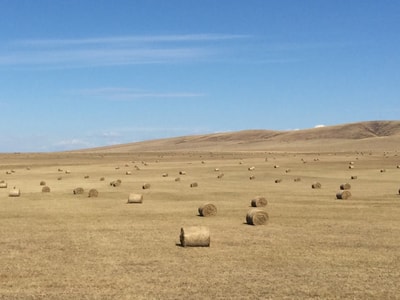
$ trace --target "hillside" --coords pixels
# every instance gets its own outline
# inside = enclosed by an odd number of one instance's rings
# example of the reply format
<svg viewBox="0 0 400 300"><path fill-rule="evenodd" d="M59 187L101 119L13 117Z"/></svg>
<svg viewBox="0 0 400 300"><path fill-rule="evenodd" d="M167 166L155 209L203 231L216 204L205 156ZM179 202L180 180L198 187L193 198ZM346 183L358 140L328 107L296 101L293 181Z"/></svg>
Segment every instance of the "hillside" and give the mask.
<svg viewBox="0 0 400 300"><path fill-rule="evenodd" d="M400 147L400 121L370 121L368 122L361 122L322 127L302 130L281 131L265 130L248 130L200 135L187 136L138 142L83 150L91 152L122 152L145 151L304 151L308 152L329 151L365 151L372 150L395 151Z"/></svg>

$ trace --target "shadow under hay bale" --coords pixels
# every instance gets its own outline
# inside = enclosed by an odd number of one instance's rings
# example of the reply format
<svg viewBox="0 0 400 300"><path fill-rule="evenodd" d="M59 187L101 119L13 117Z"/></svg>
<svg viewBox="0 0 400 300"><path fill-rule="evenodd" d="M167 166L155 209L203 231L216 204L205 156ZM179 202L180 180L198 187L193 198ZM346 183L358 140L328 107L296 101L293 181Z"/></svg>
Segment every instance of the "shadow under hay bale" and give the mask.
<svg viewBox="0 0 400 300"><path fill-rule="evenodd" d="M268 214L265 210L255 208L248 211L246 217L246 223L250 225L264 225L268 222L269 218Z"/></svg>
<svg viewBox="0 0 400 300"><path fill-rule="evenodd" d="M14 188L9 191L9 197L19 197L21 194L20 189L18 189L14 187Z"/></svg>
<svg viewBox="0 0 400 300"><path fill-rule="evenodd" d="M251 206L254 207L265 207L268 203L267 199L264 197L260 196L256 196L255 198L251 200Z"/></svg>
<svg viewBox="0 0 400 300"><path fill-rule="evenodd" d="M76 188L73 190L73 194L83 194L84 193L84 189L81 187L77 187L79 188Z"/></svg>
<svg viewBox="0 0 400 300"><path fill-rule="evenodd" d="M49 193L50 191L50 187L46 186L43 186L42 188L42 192L45 193Z"/></svg>
<svg viewBox="0 0 400 300"><path fill-rule="evenodd" d="M340 185L340 190L347 190L351 189L351 185L349 183L345 183Z"/></svg>
<svg viewBox="0 0 400 300"><path fill-rule="evenodd" d="M128 197L128 199L127 203L132 204L132 203L135 204L139 204L143 203L143 195L141 194L134 193L130 193Z"/></svg>
<svg viewBox="0 0 400 300"><path fill-rule="evenodd" d="M345 200L350 198L352 196L350 191L346 190L342 190L342 191L336 193L336 198L341 200Z"/></svg>
<svg viewBox="0 0 400 300"><path fill-rule="evenodd" d="M208 227L202 226L190 226L192 227L181 228L180 237L180 242L182 247L209 247L210 245L210 231Z"/></svg>
<svg viewBox="0 0 400 300"><path fill-rule="evenodd" d="M322 186L320 182L315 182L310 186L314 189L320 189Z"/></svg>
<svg viewBox="0 0 400 300"><path fill-rule="evenodd" d="M205 203L198 208L198 212L200 216L206 217L211 216L215 216L217 213L217 208L214 204L210 203Z"/></svg>
<svg viewBox="0 0 400 300"><path fill-rule="evenodd" d="M98 193L99 194L97 190L95 189L90 189L88 195L88 197L92 198L97 197L98 197Z"/></svg>

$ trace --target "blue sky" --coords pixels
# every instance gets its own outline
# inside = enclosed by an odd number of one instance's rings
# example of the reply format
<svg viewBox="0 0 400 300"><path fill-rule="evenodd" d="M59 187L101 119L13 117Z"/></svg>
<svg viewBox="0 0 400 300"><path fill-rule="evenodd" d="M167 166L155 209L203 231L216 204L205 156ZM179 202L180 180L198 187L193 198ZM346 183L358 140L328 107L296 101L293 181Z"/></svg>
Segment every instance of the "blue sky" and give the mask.
<svg viewBox="0 0 400 300"><path fill-rule="evenodd" d="M399 1L351 0L131 0L0 0L0 101L1 113L0 152L26 152L67 150L186 135L253 129L285 130L311 128L319 124L331 125L372 120L395 120L399 118L400 72L400 5Z"/></svg>

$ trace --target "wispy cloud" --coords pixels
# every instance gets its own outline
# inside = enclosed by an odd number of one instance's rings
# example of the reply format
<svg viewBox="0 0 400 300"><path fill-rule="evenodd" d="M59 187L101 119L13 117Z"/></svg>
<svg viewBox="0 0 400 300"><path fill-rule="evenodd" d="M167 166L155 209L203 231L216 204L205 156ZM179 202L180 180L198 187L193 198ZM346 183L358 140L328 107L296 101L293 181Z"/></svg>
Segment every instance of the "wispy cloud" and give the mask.
<svg viewBox="0 0 400 300"><path fill-rule="evenodd" d="M142 89L127 88L108 87L104 88L84 89L72 91L73 94L89 97L93 97L107 100L116 101L131 101L143 99L171 99L192 98L196 98L205 96L201 93L189 92L178 91L180 92L160 92L141 90Z"/></svg>
<svg viewBox="0 0 400 300"><path fill-rule="evenodd" d="M212 34L188 34L186 35L160 35L138 36L106 37L74 39L53 39L19 40L10 42L2 51L0 47L0 65L66 68L77 68L99 66L132 65L137 64L161 64L185 62L193 62L211 59L219 54L220 50L215 42L226 42L250 37L246 35Z"/></svg>

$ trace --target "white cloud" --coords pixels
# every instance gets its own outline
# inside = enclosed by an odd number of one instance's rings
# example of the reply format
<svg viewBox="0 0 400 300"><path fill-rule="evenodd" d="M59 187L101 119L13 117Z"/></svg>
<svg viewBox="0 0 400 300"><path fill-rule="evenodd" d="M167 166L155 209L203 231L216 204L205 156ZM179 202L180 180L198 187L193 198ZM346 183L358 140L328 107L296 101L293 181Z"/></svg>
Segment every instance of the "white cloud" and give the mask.
<svg viewBox="0 0 400 300"><path fill-rule="evenodd" d="M321 124L317 125L315 125L314 128L321 128L326 126L322 124Z"/></svg>

